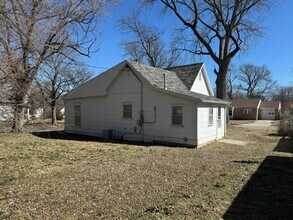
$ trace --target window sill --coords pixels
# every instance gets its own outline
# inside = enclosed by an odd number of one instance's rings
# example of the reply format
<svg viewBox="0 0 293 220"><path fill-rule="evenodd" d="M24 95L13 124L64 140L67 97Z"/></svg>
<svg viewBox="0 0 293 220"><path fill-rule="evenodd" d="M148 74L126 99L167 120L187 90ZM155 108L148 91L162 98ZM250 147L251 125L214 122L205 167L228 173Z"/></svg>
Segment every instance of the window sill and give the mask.
<svg viewBox="0 0 293 220"><path fill-rule="evenodd" d="M214 124L209 124L208 127L210 127L214 126Z"/></svg>
<svg viewBox="0 0 293 220"><path fill-rule="evenodd" d="M127 117L123 117L120 119L133 120L132 116L131 118Z"/></svg>
<svg viewBox="0 0 293 220"><path fill-rule="evenodd" d="M171 123L170 127L184 127L184 125L172 125Z"/></svg>

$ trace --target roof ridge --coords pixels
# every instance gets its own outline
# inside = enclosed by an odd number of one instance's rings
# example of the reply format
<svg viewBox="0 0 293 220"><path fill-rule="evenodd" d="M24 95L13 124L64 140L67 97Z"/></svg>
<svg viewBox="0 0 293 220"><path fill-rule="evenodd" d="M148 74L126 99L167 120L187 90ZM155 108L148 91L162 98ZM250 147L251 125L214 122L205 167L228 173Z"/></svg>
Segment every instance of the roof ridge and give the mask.
<svg viewBox="0 0 293 220"><path fill-rule="evenodd" d="M161 70L169 72L176 73L176 72L168 70L164 68L156 67L149 65L144 64L139 62L127 60L127 62L129 62L131 64L138 64L145 67L159 70L163 71Z"/></svg>
<svg viewBox="0 0 293 220"><path fill-rule="evenodd" d="M188 64L176 66L164 68L164 69L168 70L167 69L177 68L180 67L184 67L197 65L201 64L202 65L205 63L203 62L200 62L196 63Z"/></svg>

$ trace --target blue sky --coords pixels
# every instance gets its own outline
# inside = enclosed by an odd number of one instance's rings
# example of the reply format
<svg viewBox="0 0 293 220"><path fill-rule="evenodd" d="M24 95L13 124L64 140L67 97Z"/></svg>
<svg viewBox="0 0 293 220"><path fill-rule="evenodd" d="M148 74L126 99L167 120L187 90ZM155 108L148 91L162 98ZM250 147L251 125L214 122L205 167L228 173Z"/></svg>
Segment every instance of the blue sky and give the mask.
<svg viewBox="0 0 293 220"><path fill-rule="evenodd" d="M280 85L285 86L289 85L293 80L293 0L284 0L277 3L267 12L263 23L266 29L264 37L259 38L252 48L245 54L239 54L234 58L233 63L237 66L246 63L251 63L255 65L266 65L272 71L273 77ZM121 33L117 24L120 18L131 14L132 10L138 7L137 0L124 0L109 11L107 16L103 19L98 29L102 35L99 41L100 46L100 50L89 58L85 59L86 64L100 67L109 68L115 65L125 59L124 52L121 47L121 43L126 36ZM150 10L144 11L143 18L148 23L165 30L165 39L172 37L171 33L178 23L176 18L170 15L161 15L161 11L158 7L154 7ZM213 86L215 81L215 76L213 72L215 65L212 60L205 56L194 59L198 62L205 61ZM104 71L104 69L92 68L96 75Z"/></svg>

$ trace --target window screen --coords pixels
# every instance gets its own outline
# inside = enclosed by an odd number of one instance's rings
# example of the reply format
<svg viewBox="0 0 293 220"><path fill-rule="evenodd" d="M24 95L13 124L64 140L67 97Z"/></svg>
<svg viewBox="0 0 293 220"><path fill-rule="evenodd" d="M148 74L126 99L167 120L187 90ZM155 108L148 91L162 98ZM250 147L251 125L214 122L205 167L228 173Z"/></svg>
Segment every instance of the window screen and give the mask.
<svg viewBox="0 0 293 220"><path fill-rule="evenodd" d="M124 104L123 107L123 118L132 118L132 104Z"/></svg>
<svg viewBox="0 0 293 220"><path fill-rule="evenodd" d="M76 127L80 127L81 125L81 109L80 105L75 105L74 108L75 124Z"/></svg>
<svg viewBox="0 0 293 220"><path fill-rule="evenodd" d="M172 125L183 125L183 106L172 106Z"/></svg>

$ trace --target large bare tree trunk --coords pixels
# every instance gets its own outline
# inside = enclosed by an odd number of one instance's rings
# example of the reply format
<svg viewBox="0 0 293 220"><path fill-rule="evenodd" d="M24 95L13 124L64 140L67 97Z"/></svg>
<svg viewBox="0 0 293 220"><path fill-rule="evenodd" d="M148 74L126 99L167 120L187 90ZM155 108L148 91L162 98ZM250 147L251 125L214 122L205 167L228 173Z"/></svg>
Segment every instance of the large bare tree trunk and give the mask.
<svg viewBox="0 0 293 220"><path fill-rule="evenodd" d="M14 113L13 124L12 128L14 132L19 132L22 130L25 123L25 107L27 103L29 94L22 95L24 94L17 94L15 98L16 105L15 103L14 108Z"/></svg>
<svg viewBox="0 0 293 220"><path fill-rule="evenodd" d="M25 110L22 106L18 105L16 107L15 105L14 116L13 122L13 126L12 128L14 132L20 132L23 128L25 122L24 115Z"/></svg>
<svg viewBox="0 0 293 220"><path fill-rule="evenodd" d="M216 72L217 77L216 82L216 96L221 99L227 100L228 97L227 92L227 83L229 71L230 62L232 62L229 59L228 61L224 61L220 64L219 65L219 70L220 71Z"/></svg>
<svg viewBox="0 0 293 220"><path fill-rule="evenodd" d="M51 104L51 119L52 117L51 122L52 125L56 125L57 121L56 116L56 103L54 100Z"/></svg>

